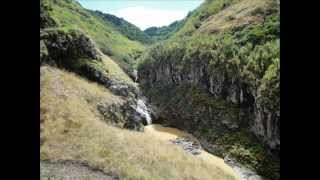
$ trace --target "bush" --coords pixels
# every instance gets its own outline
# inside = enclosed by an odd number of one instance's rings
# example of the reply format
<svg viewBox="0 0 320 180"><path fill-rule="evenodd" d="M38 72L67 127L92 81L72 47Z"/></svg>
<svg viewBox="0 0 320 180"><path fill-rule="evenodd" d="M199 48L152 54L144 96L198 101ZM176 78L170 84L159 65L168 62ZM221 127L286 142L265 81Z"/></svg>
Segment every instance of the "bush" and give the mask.
<svg viewBox="0 0 320 180"><path fill-rule="evenodd" d="M239 131L226 133L216 141L219 144L224 146L226 150L226 154L230 155L240 161L241 163L249 168L256 170L260 174L267 177L274 179L279 179L279 175L280 169L278 160L269 154L265 149L253 135L246 130L241 130Z"/></svg>

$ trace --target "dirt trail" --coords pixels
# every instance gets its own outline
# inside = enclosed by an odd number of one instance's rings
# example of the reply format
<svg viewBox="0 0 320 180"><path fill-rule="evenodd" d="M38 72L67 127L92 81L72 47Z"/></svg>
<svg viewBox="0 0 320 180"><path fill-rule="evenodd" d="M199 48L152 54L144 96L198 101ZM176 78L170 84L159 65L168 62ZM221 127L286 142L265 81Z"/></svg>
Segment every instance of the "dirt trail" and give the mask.
<svg viewBox="0 0 320 180"><path fill-rule="evenodd" d="M41 161L40 164L40 179L43 180L118 180L118 178L114 176L105 174L104 172L90 168L89 166L74 162L55 162Z"/></svg>

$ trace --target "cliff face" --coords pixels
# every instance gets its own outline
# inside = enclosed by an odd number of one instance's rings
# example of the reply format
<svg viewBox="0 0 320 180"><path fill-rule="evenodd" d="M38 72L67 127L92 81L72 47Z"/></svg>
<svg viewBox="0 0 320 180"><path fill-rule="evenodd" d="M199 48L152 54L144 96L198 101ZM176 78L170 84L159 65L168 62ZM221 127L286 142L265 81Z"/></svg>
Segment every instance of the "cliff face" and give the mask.
<svg viewBox="0 0 320 180"><path fill-rule="evenodd" d="M216 121L227 124L233 124L228 127L246 127L250 128L252 132L264 142L272 149L279 149L280 145L280 110L273 110L259 101L261 94L258 88L251 87L236 74L230 76L226 73L218 70L218 69L210 73L206 65L192 65L190 72L183 71L183 67L168 63L164 63L156 68L144 69L139 72L139 81L141 85L150 88L154 88L160 84L164 87L180 87L184 86L187 88L193 86L206 89L208 93L209 98L223 100L230 105L229 110L232 106L239 111L233 111L232 115L233 119L231 117L227 117L227 119L216 119ZM213 119L215 115L211 114L212 110L208 109L202 112L203 113L208 116L208 120ZM232 123L228 123L227 121L232 121Z"/></svg>
<svg viewBox="0 0 320 180"><path fill-rule="evenodd" d="M243 0L235 1L218 0L214 1L207 1L184 20L184 26L167 40L151 47L144 56L138 70L138 80L154 109L155 122L166 124L189 131L200 139L205 148L213 153L223 156L230 154L243 163L248 164L262 174L273 179L278 179L278 162L269 156L269 150L280 157L280 59L279 2L275 0Z"/></svg>
<svg viewBox="0 0 320 180"><path fill-rule="evenodd" d="M268 148L280 157L280 127L279 78L279 66L277 57L270 65L262 63L258 66L266 66L264 72L260 75L251 68L256 59L242 66L238 64L233 65L233 61L222 63L221 59L216 59L215 54L212 58L204 58L211 53L210 48L200 53L196 53L188 58L186 54L180 59L175 59L175 57L163 56L157 61L140 66L138 73L139 82L143 90L154 110L154 122L164 124L182 129L191 133L200 139L204 148L214 154L224 157L229 154L236 157L241 163L246 164L257 170L259 174L274 179L279 179L278 162L268 152ZM274 51L275 54L269 53L271 59L278 56L278 52ZM255 55L258 47L248 51ZM273 45L278 46L278 41L275 41ZM198 49L194 45L191 49ZM256 58L261 59L261 55ZM218 48L217 52L221 52Z"/></svg>

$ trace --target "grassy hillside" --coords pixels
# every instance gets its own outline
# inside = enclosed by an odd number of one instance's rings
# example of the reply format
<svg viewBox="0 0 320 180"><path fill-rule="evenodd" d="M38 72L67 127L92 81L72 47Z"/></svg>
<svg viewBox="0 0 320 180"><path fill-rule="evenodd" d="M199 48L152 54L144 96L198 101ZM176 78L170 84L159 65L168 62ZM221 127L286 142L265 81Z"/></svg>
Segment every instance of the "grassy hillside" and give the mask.
<svg viewBox="0 0 320 180"><path fill-rule="evenodd" d="M179 37L190 36L196 34L217 34L222 32L226 32L239 27L246 26L253 23L258 23L264 21L263 17L269 14L271 14L277 11L277 5L279 1L275 0L210 0L206 0L202 5L191 13L187 19L183 27L179 29L177 33L174 34L175 37Z"/></svg>
<svg viewBox="0 0 320 180"><path fill-rule="evenodd" d="M208 0L181 22L176 22L167 27L146 30L154 39L163 40L150 48L141 56L146 49L141 42L144 38L140 31L115 17L97 14L83 8L75 0L41 0L40 23L40 74L40 124L41 128L40 143L40 160L57 161L75 161L116 175L124 179L235 179L233 174L225 171L218 166L189 155L179 148L143 132L130 131L119 127L111 117L116 116L119 120L122 105L136 98L135 94L123 95L128 91L135 91L137 86L123 70L135 67L139 61L139 78L144 92L160 112L159 121L186 130L207 144L205 148L221 156L230 155L246 166L271 179L279 179L279 160L270 154L264 136L274 133L271 138L278 138L277 129L263 131L257 135L248 130L255 125L254 118L262 120L261 126L276 127L280 124L280 49L279 8L276 0ZM274 141L274 149L280 151L280 142ZM218 147L219 153L212 147ZM101 54L97 48L107 55ZM101 112L101 107L107 110Z"/></svg>
<svg viewBox="0 0 320 180"><path fill-rule="evenodd" d="M175 32L179 30L183 25L185 21L185 18L184 20L176 21L167 26L159 27L151 27L144 30L144 33L150 36L153 40L155 42L167 39Z"/></svg>
<svg viewBox="0 0 320 180"><path fill-rule="evenodd" d="M124 35L131 40L137 41L141 41L139 42L150 44L152 41L151 37L150 37L136 26L130 23L122 18L119 18L115 16L110 14L106 14L99 11L89 11L94 15L103 18L104 20L109 22L120 32Z"/></svg>
<svg viewBox="0 0 320 180"><path fill-rule="evenodd" d="M113 95L110 91L95 83L92 83L72 73L48 66L42 66L40 69L41 74L40 85L40 114L41 142L40 154L41 160L57 161L62 162L66 160L80 162L108 173L112 172L122 179L147 179L217 179L232 180L236 178L233 175L220 169L214 164L208 163L188 154L180 148L150 135L140 132L131 131L114 127L109 124L107 120L103 120L96 108L99 103L116 104L120 104L124 102L122 97Z"/></svg>
<svg viewBox="0 0 320 180"><path fill-rule="evenodd" d="M77 2L73 0L41 0L41 5L48 8L43 8L51 19L57 24L53 27L51 26L48 28L56 28L68 30L71 29L75 29L79 30L88 35L92 38L100 50L104 53L110 56L114 59L119 61L123 67L132 66L135 62L135 58L144 50L144 46L140 42L129 39L120 32L118 30L111 22L105 21L102 17L93 15L92 13L85 9Z"/></svg>
<svg viewBox="0 0 320 180"><path fill-rule="evenodd" d="M191 35L200 27L202 22L207 19L211 16L219 12L220 11L233 3L235 3L240 0L206 0L205 2L201 4L199 8L195 9L189 16L186 20L186 21L183 27L176 33L173 35L176 37L190 36ZM220 17L223 18L225 17Z"/></svg>

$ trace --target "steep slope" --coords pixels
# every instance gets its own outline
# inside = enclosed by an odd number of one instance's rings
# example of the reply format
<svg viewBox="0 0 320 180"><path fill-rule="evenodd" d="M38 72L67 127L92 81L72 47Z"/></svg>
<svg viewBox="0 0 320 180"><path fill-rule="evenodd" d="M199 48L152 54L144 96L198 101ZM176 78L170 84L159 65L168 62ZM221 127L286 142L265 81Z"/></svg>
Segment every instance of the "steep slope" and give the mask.
<svg viewBox="0 0 320 180"><path fill-rule="evenodd" d="M224 157L231 156L259 173L272 179L279 179L280 135L280 61L279 40L280 36L279 17L279 1L273 0L207 0L186 19L184 25L167 40L157 44L148 50L144 55L139 68L139 81L154 108L155 117L161 123L187 130L202 140L202 144L213 153Z"/></svg>
<svg viewBox="0 0 320 180"><path fill-rule="evenodd" d="M112 119L104 119L96 107L100 104L106 104L111 107L114 104L120 104L125 102L125 98L115 95L110 91L102 86L88 81L72 73L48 66L43 66L40 68L41 76L40 106L41 112L41 144L40 153L42 161L57 163L72 162L80 164L84 164L92 168L101 170L105 173L117 176L121 179L219 179L233 180L237 178L229 171L225 171L217 164L212 164L186 153L178 147L173 145L169 142L160 140L146 132L141 132L131 131L119 128L113 126Z"/></svg>
<svg viewBox="0 0 320 180"><path fill-rule="evenodd" d="M59 1L41 1L41 7L42 6L40 14L41 23L40 32L40 66L50 66L73 72L88 80L96 82L109 89L113 94L124 97L124 103L116 103L111 107L106 104L101 104L95 108L97 108L102 116L103 117L111 114L112 117L106 117L112 120L113 124L118 127L127 128L138 130L143 130L143 123L146 119L145 115L136 112L137 106L137 102L139 95L139 91L137 85L132 80L115 61L106 55L105 55L98 49L97 45L88 32L82 30L69 24L72 19L76 24L87 23L79 20L77 15L69 17L70 19L66 21L67 25L72 27L66 27L57 22L50 13L55 12L55 2L64 8L68 5L71 7L77 7L74 1L57 0ZM106 24L105 28L110 28ZM66 12L64 13L68 14L71 12ZM118 36L122 36L119 32ZM122 112L124 114L117 115Z"/></svg>
<svg viewBox="0 0 320 180"><path fill-rule="evenodd" d="M151 43L152 41L151 37L150 37L136 26L130 23L122 18L119 18L113 15L100 12L101 11L89 11L93 14L102 18L106 21L110 22L116 29L124 35L131 40L139 41L143 43Z"/></svg>
<svg viewBox="0 0 320 180"><path fill-rule="evenodd" d="M185 21L185 18L184 20L176 21L167 26L159 27L151 27L144 30L144 33L150 36L150 38L152 38L154 42L167 39L175 32L179 30L183 25Z"/></svg>
<svg viewBox="0 0 320 180"><path fill-rule="evenodd" d="M55 26L52 25L44 28L50 28L52 29L57 28L65 30L77 30L81 31L85 34L89 35L103 53L108 55L119 62L122 67L126 69L135 64L135 60L138 54L139 54L144 50L144 46L140 42L129 39L120 32L113 24L108 21L105 21L102 17L93 15L92 12L85 9L77 2L73 0L41 0L41 5L42 9L45 9L43 17L47 17L47 19L55 23L49 22L46 24L55 24Z"/></svg>

